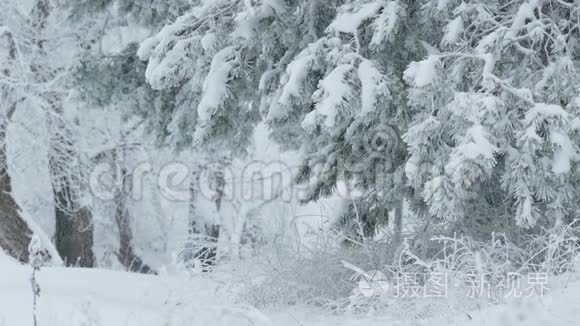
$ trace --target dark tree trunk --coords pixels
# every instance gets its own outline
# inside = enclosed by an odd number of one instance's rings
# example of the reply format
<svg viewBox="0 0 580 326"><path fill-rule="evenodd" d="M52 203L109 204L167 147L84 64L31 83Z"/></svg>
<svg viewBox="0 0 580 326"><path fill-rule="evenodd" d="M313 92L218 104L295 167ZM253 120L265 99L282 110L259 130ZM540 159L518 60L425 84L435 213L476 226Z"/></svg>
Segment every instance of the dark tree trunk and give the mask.
<svg viewBox="0 0 580 326"><path fill-rule="evenodd" d="M59 208L63 203L64 198L66 191L55 190L55 197L58 196L55 212L56 229L55 232L55 245L59 253L67 266L94 267L95 263L95 259L92 248L93 246L93 236L92 213L87 207L75 208L74 212L67 212L66 208Z"/></svg>
<svg viewBox="0 0 580 326"><path fill-rule="evenodd" d="M395 208L394 229L394 245L397 247L401 245L402 243L403 220L403 200L400 200L397 204Z"/></svg>
<svg viewBox="0 0 580 326"><path fill-rule="evenodd" d="M53 185L53 192L55 203L55 246L67 266L94 267L95 263L95 257L93 251L93 236L92 213L88 207L81 206L79 197L84 190L80 168L73 163L78 157L71 139L71 132L62 120L62 111L56 103L54 112L57 118L52 121L53 136L51 140L51 149L49 159L49 169Z"/></svg>
<svg viewBox="0 0 580 326"><path fill-rule="evenodd" d="M4 99L4 103L0 103L5 111L0 117L0 249L22 262L27 263L29 259L28 247L33 233L26 222L21 215L20 209L13 196L11 184L11 178L7 171L6 134L9 122L17 107L19 100L15 100L9 105L5 104L13 97L14 91L10 86L2 85L0 88L0 97ZM10 32L5 32L0 35L0 48L4 45L8 49L4 56L0 57L0 59L13 65L16 59L16 48L14 40ZM2 70L2 75L8 78L12 75L9 68Z"/></svg>
<svg viewBox="0 0 580 326"><path fill-rule="evenodd" d="M12 194L11 179L7 171L6 146L6 135L7 119L3 118L0 124L0 247L10 255L22 262L27 263L29 259L28 248L32 235L32 231L20 214L20 209Z"/></svg>

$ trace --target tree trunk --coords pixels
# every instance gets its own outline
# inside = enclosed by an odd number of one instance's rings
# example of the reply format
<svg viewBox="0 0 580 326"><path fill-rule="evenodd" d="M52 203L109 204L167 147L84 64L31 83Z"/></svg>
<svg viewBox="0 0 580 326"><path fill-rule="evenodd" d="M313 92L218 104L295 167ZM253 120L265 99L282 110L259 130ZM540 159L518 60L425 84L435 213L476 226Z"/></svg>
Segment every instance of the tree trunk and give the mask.
<svg viewBox="0 0 580 326"><path fill-rule="evenodd" d="M401 196L398 200L395 207L394 230L394 245L397 250L402 244L403 220L403 208L405 203L406 195L406 191L403 189L401 189ZM407 179L405 174L403 173L400 183L404 187L407 183Z"/></svg>
<svg viewBox="0 0 580 326"><path fill-rule="evenodd" d="M27 263L29 259L28 251L28 247L33 233L25 221L20 214L20 209L12 194L11 179L7 170L6 147L6 138L7 118L3 117L0 126L0 247L7 253L22 262Z"/></svg>
<svg viewBox="0 0 580 326"><path fill-rule="evenodd" d="M213 223L209 223L197 213L197 205L198 193L200 185L200 175L202 171L201 166L197 165L193 170L189 189L190 193L189 204L189 230L188 239L184 250L183 257L184 262L190 267L197 261L200 261L202 270L206 271L210 270L210 266L214 265L217 257L217 243L220 229L218 224ZM223 187L215 192L219 195L215 200L217 212L221 207L221 202L223 195Z"/></svg>
<svg viewBox="0 0 580 326"><path fill-rule="evenodd" d="M2 116L0 116L0 250L2 249L7 253L22 262L27 263L29 259L28 247L33 233L26 222L21 215L20 209L12 194L11 178L7 170L6 135L9 121L10 121L19 101L15 100L12 104L5 106L6 112L2 112ZM5 45L7 49L5 57L0 58L11 65L13 65L16 59L16 46L12 35L9 31L0 34L5 40L0 46ZM13 96L15 91L11 87L4 85L0 87L0 95L4 102L4 106ZM3 76L10 78L11 72L8 67L1 72Z"/></svg>
<svg viewBox="0 0 580 326"><path fill-rule="evenodd" d="M80 208L72 208L76 210L71 213L67 212L67 208L61 208L67 192L67 190L54 190L55 199L57 202L55 210L56 229L55 232L55 245L62 258L67 266L94 267L95 263L95 259L92 248L93 244L93 235L92 214L89 208L84 207Z"/></svg>
<svg viewBox="0 0 580 326"><path fill-rule="evenodd" d="M394 243L395 247L401 246L402 240L403 218L403 199L401 199L397 204L395 208L394 229Z"/></svg>
<svg viewBox="0 0 580 326"><path fill-rule="evenodd" d="M128 271L149 274L157 274L151 267L144 263L142 259L134 252L132 241L133 237L130 218L129 210L126 202L131 193L131 176L127 170L127 153L124 144L117 149L113 151L113 161L116 174L116 184L114 200L115 206L115 219L119 233L119 249L116 254L120 262Z"/></svg>
<svg viewBox="0 0 580 326"><path fill-rule="evenodd" d="M49 160L49 166L55 203L55 245L66 265L70 266L91 267L95 266L95 257L93 251L93 236L92 213L90 209L80 204L80 196L84 191L84 181L78 166L73 161L78 161L78 156L71 139L72 135L62 119L62 110L59 104L54 104L56 119L51 119L53 132Z"/></svg>

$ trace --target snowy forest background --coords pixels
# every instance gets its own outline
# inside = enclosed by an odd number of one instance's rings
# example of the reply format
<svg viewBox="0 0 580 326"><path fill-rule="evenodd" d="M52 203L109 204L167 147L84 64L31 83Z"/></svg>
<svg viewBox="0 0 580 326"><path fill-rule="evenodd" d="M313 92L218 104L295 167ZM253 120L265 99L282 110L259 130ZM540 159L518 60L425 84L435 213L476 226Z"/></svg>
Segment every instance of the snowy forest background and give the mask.
<svg viewBox="0 0 580 326"><path fill-rule="evenodd" d="M3 250L0 273L33 280L26 290L0 293L0 325L26 324L31 317L35 325L132 325L132 321L84 297L43 307L43 296L57 295L67 278L95 282L90 290L71 287L70 291L97 293L104 283L110 293L132 292L137 281L153 289L130 300L162 300L163 314L140 324L155 325L216 324L216 316L241 316L250 324L281 322L273 311L313 309L338 318L309 324L346 322L353 316L384 316L408 322L442 317L442 325L469 320L482 323L491 321L473 311L509 304L505 285L516 275L523 283L531 275L546 275L552 288L566 288L574 278L580 241L580 73L580 0L0 0L0 246ZM392 294L367 296L357 289L357 282L376 270L385 273L392 288L401 275L444 273L450 283L444 298L396 297ZM475 275L485 275L486 298L468 296ZM508 307L505 317L498 323L532 325ZM561 302L579 300L580 284L566 293ZM64 322L57 313L71 310L81 317ZM3 310L18 296L31 299ZM209 314L199 305L216 299ZM306 325L293 317L287 324ZM423 286L433 280L428 277L418 282Z"/></svg>

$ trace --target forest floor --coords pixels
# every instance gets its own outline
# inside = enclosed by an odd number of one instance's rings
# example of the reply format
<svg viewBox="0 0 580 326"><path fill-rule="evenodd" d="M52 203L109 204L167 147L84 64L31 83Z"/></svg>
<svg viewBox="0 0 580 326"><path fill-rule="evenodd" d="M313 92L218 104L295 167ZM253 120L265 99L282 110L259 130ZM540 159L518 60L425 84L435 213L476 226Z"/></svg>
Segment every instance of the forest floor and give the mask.
<svg viewBox="0 0 580 326"><path fill-rule="evenodd" d="M488 306L478 311L462 312L449 311L446 318L395 320L389 316L334 315L306 307L282 307L275 310L261 312L248 306L238 304L232 293L236 282L231 273L206 273L190 277L164 276L152 276L93 269L66 268L42 268L37 277L41 290L37 306L37 326L138 326L254 325L307 326L314 325L370 325L399 325L403 326L420 325L529 326L580 325L580 274L565 275L565 280L543 297L494 306ZM31 289L31 268L23 266L0 254L0 326L18 326L33 325L33 301Z"/></svg>

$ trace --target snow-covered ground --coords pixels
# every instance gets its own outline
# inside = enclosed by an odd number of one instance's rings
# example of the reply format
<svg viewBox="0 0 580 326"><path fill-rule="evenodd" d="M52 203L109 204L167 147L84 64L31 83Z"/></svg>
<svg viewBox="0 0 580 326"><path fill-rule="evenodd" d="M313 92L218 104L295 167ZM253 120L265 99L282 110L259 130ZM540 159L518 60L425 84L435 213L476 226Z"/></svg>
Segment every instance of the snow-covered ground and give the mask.
<svg viewBox="0 0 580 326"><path fill-rule="evenodd" d="M40 325L76 326L93 325L121 326L134 325L251 325L268 324L268 320L256 310L246 306L235 305L228 301L226 296L219 294L219 284L206 277L201 276L188 281L181 278L170 278L92 269L45 268L37 275L41 291L38 303L37 319ZM5 326L33 325L32 312L31 271L29 267L16 264L9 258L0 256L0 325Z"/></svg>
<svg viewBox="0 0 580 326"><path fill-rule="evenodd" d="M446 325L503 326L520 325L525 326L580 325L580 277L575 274L566 276L564 281L543 298L528 299L499 306L485 308L479 311L456 312L453 318L439 319L394 320L389 316L349 316L324 314L311 308L289 308L276 311L260 312L254 308L236 303L229 290L228 280L220 280L210 273L187 278L183 277L151 276L93 269L55 268L45 268L37 275L41 289L37 315L38 325L63 326L94 326L98 325L115 326L149 325L153 326L230 325L282 325L287 326L328 325ZM33 325L31 288L30 284L31 268L19 265L5 256L0 256L0 326Z"/></svg>

